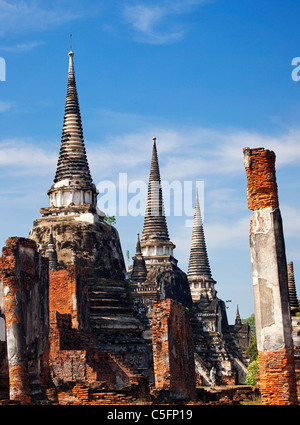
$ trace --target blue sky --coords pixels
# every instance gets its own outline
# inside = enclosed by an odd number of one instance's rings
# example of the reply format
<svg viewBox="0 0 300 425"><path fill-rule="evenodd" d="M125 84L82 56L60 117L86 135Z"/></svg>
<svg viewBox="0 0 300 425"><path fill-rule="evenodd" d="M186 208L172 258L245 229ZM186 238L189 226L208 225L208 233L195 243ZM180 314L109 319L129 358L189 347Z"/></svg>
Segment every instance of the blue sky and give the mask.
<svg viewBox="0 0 300 425"><path fill-rule="evenodd" d="M151 156L152 136L156 135L162 180L204 182L204 195L202 205L208 254L219 297L233 302L227 303L229 319L233 323L237 303L242 317L248 317L254 310L248 236L251 213L247 208L246 185L242 148L262 146L274 150L277 156L277 175L280 203L284 224L287 259L294 261L295 277L300 279L299 161L300 157L300 83L292 80L292 58L300 56L300 36L299 29L300 3L296 0L152 0L78 1L0 0L0 56L6 61L6 81L0 81L0 242L3 247L8 236L27 236L34 220L39 217L39 208L48 205L47 189L52 185L60 142L66 92L69 43L69 33L73 34L74 63L85 140L91 171L95 184L107 179L118 185L119 173L127 173L129 183L138 180L147 182ZM187 217L172 216L172 207L171 216L167 218L171 240L177 245L175 255L182 270L187 271L192 228L185 226ZM116 216L123 250L134 254L136 233L142 231L143 217L120 216Z"/></svg>

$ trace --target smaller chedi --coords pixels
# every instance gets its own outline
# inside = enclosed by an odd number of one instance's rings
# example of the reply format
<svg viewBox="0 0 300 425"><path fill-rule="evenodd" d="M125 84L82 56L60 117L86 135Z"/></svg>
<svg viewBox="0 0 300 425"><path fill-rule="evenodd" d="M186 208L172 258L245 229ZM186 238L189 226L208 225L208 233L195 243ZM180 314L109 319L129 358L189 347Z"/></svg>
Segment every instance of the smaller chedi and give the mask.
<svg viewBox="0 0 300 425"><path fill-rule="evenodd" d="M194 354L199 384L209 384L209 372L212 367L216 367L218 383L227 384L244 383L248 361L245 351L249 343L249 327L247 323L242 325L238 309L235 324L229 326L227 318L225 303L217 297L216 282L212 277L207 251L199 203L198 192L196 192L195 212L188 271L187 275L177 266L178 262L174 255L175 245L170 239L164 209L163 197L156 142L155 136L153 142L146 210L141 240L138 236L133 264L129 268L129 275L131 284L135 297L135 304L140 319L145 325L144 337L150 339L152 335L151 331L153 302L157 299L171 298L176 300L186 307L192 325L194 345Z"/></svg>

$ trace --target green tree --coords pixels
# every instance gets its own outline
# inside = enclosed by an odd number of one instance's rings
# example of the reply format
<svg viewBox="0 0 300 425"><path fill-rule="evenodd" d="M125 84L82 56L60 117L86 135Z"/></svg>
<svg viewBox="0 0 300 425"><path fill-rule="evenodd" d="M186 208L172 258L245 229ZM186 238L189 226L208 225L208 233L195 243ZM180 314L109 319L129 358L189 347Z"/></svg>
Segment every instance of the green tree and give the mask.
<svg viewBox="0 0 300 425"><path fill-rule="evenodd" d="M248 323L250 327L250 343L246 351L246 352L250 357L250 362L256 361L258 357L257 342L256 334L255 321L255 317L254 312L249 318L245 319L242 320L242 324L243 323L249 322Z"/></svg>

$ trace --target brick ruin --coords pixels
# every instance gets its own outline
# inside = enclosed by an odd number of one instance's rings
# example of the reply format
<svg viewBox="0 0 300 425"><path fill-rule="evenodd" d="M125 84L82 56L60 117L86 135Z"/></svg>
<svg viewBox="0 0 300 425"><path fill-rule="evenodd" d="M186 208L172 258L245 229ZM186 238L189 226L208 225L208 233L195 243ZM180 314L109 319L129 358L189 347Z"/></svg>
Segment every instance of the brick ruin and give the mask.
<svg viewBox="0 0 300 425"><path fill-rule="evenodd" d="M170 400L186 400L195 395L195 372L191 348L193 344L187 317L182 314L185 308L181 303L191 299L186 275L173 265L167 270L162 283L165 289L160 295L161 306L157 314L168 316L168 354L178 351L180 359L172 354L170 362L170 372L162 389L156 386L155 372L158 357L166 354L158 351L159 336L152 332L152 326L142 321L136 310L129 282L125 280L126 271L119 237L116 229L103 221L104 214L97 208L97 190L92 180L86 156L75 78L72 50L69 54L68 84L61 146L54 183L48 192L49 207L41 208L41 217L35 220L28 238L10 238L3 249L0 264L0 315L5 319L6 341L0 341L0 396L24 404L42 400L62 404L75 403L101 404L147 402L164 398L167 393ZM172 311L180 312L186 322L182 329L183 323L170 318L169 301L172 305ZM156 323L157 318L155 312L152 319ZM173 278L182 286L174 285ZM156 347L154 357L152 347Z"/></svg>
<svg viewBox="0 0 300 425"><path fill-rule="evenodd" d="M6 341L0 341L0 397L24 404L42 400L62 404L102 404L159 403L196 401L199 396L196 385L209 384L209 370L213 365L217 370L217 384L232 384L243 382L248 361L245 352L249 342L249 325L241 323L238 308L234 326L228 324L225 303L217 297L216 282L211 275L197 194L188 274L179 269L174 253L175 246L170 240L164 211L156 142L153 138L147 205L142 237L137 239L136 253L127 277L118 231L103 220L104 215L97 207L97 190L92 180L85 151L73 62L74 52L69 53L68 85L61 147L54 181L48 193L50 206L41 209L41 216L34 222L28 238L8 238L0 259L0 317L5 319ZM294 366L299 373L299 321L293 318L293 341L291 335L290 303L293 308L292 314L298 311L295 302L296 297L291 265L289 268L289 286L275 172L275 154L269 150L245 148L244 155L248 184L248 203L253 212L250 236L258 345L261 368L261 391L263 404L292 404L298 401Z"/></svg>
<svg viewBox="0 0 300 425"><path fill-rule="evenodd" d="M252 149L244 148L244 161L248 183L247 192L249 209L253 210L250 232L250 245L253 281L257 342L260 366L260 387L263 404L297 404L297 395L294 353L291 322L287 268L282 220L279 205L275 169L275 152L261 148Z"/></svg>
<svg viewBox="0 0 300 425"><path fill-rule="evenodd" d="M0 264L1 270L1 315L6 319L6 342L1 342L1 396L23 404L27 404L39 400L48 400L59 404L80 403L84 402L90 404L131 403L137 400L150 400L149 380L127 362L122 355L112 350L99 349L97 336L92 330L89 323L89 305L87 276L85 268L70 265L65 269L48 271L48 261L39 254L34 241L23 238L10 238L3 250ZM173 353L169 372L162 389L159 384L154 387L153 397L163 399L168 395L168 400L187 400L195 396L195 391L192 336L190 326L183 306L174 300L167 299L162 301L159 310L153 317L154 322L161 320L161 315L167 318L166 326L168 349L158 349L160 335L153 334L154 358L154 372L159 365L158 357ZM170 318L170 305L173 312ZM178 355L173 357L176 350Z"/></svg>

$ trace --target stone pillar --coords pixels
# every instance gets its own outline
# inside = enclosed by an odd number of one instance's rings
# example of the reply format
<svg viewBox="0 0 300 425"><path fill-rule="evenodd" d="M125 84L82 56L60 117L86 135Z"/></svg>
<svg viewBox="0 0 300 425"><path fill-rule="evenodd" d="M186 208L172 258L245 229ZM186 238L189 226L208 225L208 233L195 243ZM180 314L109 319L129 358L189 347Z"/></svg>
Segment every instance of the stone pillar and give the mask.
<svg viewBox="0 0 300 425"><path fill-rule="evenodd" d="M275 156L274 152L260 148L253 149L244 148L244 161L248 183L247 192L249 209L253 211L250 233L250 248L253 279L256 331L260 365L260 376L262 404L297 404L297 398L293 345L289 302L287 269L282 221L279 207L275 169Z"/></svg>
<svg viewBox="0 0 300 425"><path fill-rule="evenodd" d="M43 397L43 393L48 377L47 368L45 362L47 355L49 322L48 318L49 304L48 290L49 286L48 269L48 261L39 254L35 242L29 239L13 237L7 240L0 259L0 305L1 313L5 316L6 328L7 352L9 371L10 399L25 404ZM34 391L30 392L30 383L34 383Z"/></svg>
<svg viewBox="0 0 300 425"><path fill-rule="evenodd" d="M24 331L20 289L18 278L13 276L3 279L3 289L5 313L6 325L7 351L9 370L9 391L11 400L19 401L20 403L27 404L31 402L26 350L25 335Z"/></svg>

